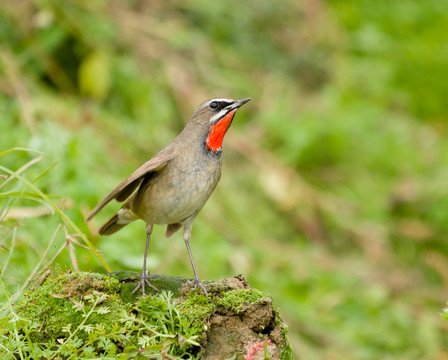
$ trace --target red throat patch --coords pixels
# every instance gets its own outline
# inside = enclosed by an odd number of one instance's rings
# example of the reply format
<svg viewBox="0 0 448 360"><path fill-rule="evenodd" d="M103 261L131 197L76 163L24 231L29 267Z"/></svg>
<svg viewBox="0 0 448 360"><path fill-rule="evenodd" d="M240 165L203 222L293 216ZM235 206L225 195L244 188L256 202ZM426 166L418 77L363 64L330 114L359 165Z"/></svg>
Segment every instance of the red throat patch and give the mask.
<svg viewBox="0 0 448 360"><path fill-rule="evenodd" d="M206 140L206 144L208 149L214 151L221 150L224 137L229 127L236 112L236 109L227 114L217 123L212 126Z"/></svg>

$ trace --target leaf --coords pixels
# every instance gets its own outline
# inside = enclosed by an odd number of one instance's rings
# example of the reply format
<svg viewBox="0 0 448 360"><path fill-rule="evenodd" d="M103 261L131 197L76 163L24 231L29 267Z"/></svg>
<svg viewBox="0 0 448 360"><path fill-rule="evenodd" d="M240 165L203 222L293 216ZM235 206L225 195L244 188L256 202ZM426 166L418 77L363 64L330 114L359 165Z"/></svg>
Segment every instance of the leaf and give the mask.
<svg viewBox="0 0 448 360"><path fill-rule="evenodd" d="M105 306L101 306L100 308L96 309L96 312L99 314L106 314L110 312L110 309Z"/></svg>
<svg viewBox="0 0 448 360"><path fill-rule="evenodd" d="M61 329L64 333L65 332L70 333L71 327L72 324L70 322L69 324ZM58 340L59 342L59 339Z"/></svg>
<svg viewBox="0 0 448 360"><path fill-rule="evenodd" d="M265 340L264 345L264 359L267 360L271 360L272 357L271 356L268 346L268 340Z"/></svg>
<svg viewBox="0 0 448 360"><path fill-rule="evenodd" d="M79 69L78 75L79 87L82 94L100 100L104 99L108 93L110 85L110 62L108 54L101 50L96 50L84 58Z"/></svg>
<svg viewBox="0 0 448 360"><path fill-rule="evenodd" d="M147 356L155 354L160 354L160 352L163 348L163 345L151 345L147 346L143 349L142 354Z"/></svg>
<svg viewBox="0 0 448 360"><path fill-rule="evenodd" d="M90 324L86 324L88 325L84 325L80 328L83 330L87 333L90 334L93 330L93 326Z"/></svg>
<svg viewBox="0 0 448 360"><path fill-rule="evenodd" d="M137 355L138 353L138 348L135 346L128 346L124 348L123 352L129 356L129 357L133 357Z"/></svg>
<svg viewBox="0 0 448 360"><path fill-rule="evenodd" d="M224 359L227 360L235 360L236 358L236 354L232 355L230 358Z"/></svg>
<svg viewBox="0 0 448 360"><path fill-rule="evenodd" d="M151 341L151 337L150 337L147 335L142 335L138 340L138 344L142 347L144 347L149 346L149 345Z"/></svg>

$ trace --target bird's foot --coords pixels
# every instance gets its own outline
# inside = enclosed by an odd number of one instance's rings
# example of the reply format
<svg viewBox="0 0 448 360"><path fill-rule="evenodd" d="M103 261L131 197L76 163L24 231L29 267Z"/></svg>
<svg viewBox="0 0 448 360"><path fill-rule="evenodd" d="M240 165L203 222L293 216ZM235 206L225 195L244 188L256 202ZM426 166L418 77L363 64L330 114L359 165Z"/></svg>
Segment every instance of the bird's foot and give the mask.
<svg viewBox="0 0 448 360"><path fill-rule="evenodd" d="M149 275L149 272L147 271L143 271L141 277L141 278L138 284L132 292L131 294L133 294L137 292L141 287L142 291L142 294L145 295L145 289L146 285L156 291L159 291L156 287L151 284L148 279Z"/></svg>
<svg viewBox="0 0 448 360"><path fill-rule="evenodd" d="M187 280L188 284L192 286L192 290L194 290L198 288L198 287L204 292L205 296L209 297L208 296L208 293L204 286L200 281L199 278L195 278L193 281Z"/></svg>

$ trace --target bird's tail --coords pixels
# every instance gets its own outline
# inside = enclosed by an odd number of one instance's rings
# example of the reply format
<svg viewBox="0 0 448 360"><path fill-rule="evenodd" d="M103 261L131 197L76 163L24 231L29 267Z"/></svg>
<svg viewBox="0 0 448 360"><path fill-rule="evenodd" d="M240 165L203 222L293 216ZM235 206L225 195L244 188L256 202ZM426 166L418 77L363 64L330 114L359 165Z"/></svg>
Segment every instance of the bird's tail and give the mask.
<svg viewBox="0 0 448 360"><path fill-rule="evenodd" d="M99 230L99 234L102 235L108 235L112 234L116 232L128 224L121 224L117 222L119 218L117 214L115 214L101 226Z"/></svg>
<svg viewBox="0 0 448 360"><path fill-rule="evenodd" d="M114 233L118 231L125 226L138 218L133 212L128 209L124 209L122 208L101 226L99 230L99 235L109 235Z"/></svg>

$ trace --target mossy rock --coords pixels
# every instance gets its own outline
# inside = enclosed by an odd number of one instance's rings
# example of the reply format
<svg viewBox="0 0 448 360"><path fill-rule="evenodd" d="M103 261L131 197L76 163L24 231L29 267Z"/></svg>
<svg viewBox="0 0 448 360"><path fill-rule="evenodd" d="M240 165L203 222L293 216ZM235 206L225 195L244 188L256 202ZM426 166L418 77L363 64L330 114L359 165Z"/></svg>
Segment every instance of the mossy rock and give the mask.
<svg viewBox="0 0 448 360"><path fill-rule="evenodd" d="M251 289L242 275L205 284L209 293L208 297L198 290L192 290L188 278L162 275L152 275L149 281L160 290L143 297L131 294L139 278L139 273L121 271L104 275L87 273L65 274L46 280L42 285L27 293L15 308L19 316L30 321L24 323L23 332L33 341L37 341L41 344L62 344L66 354L80 358L109 355L113 358L128 359L164 353L177 359L242 359L252 346L269 339L265 351L269 351L273 359L291 359L291 351L286 335L286 326L282 322L270 296L255 289ZM259 356L265 357L261 348Z"/></svg>
<svg viewBox="0 0 448 360"><path fill-rule="evenodd" d="M31 335L33 340L44 341L66 337L69 331L64 330L76 329L84 320L82 314L89 313L94 304L88 298L98 298L104 295L105 299L99 304L103 307L107 307L109 311L104 314L93 312L85 322L84 325L92 325L100 322L108 332L115 325L124 309L124 304L119 300L120 284L116 278L94 273L77 273L75 274L65 274L49 280L33 291L27 292L16 308L18 315L29 320L38 327L39 331L33 331ZM79 332L80 337L87 339L87 332Z"/></svg>
<svg viewBox="0 0 448 360"><path fill-rule="evenodd" d="M141 274L133 271L116 271L108 274L110 276L115 278L120 282L121 286L119 295L122 301L126 303L130 303L135 302L137 298L141 294L141 290L132 295L132 292L140 279ZM179 297L181 294L181 290L185 283L190 280L187 278L178 276L160 275L154 274L156 275L150 275L150 283L160 291L169 291L173 293L174 297ZM146 295L156 295L158 292L149 287L145 289Z"/></svg>

